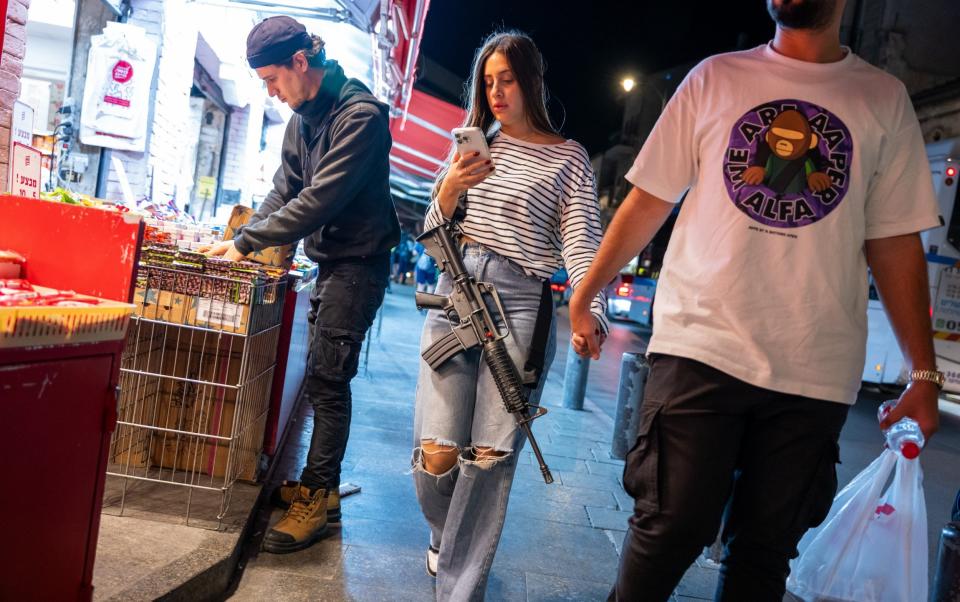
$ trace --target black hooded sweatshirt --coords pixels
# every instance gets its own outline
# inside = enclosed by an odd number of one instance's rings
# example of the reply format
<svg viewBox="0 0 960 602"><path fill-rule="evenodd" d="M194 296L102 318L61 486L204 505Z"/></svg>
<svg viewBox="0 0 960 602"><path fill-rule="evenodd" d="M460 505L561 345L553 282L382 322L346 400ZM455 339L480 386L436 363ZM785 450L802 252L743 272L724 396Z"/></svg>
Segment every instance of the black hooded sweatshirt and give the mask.
<svg viewBox="0 0 960 602"><path fill-rule="evenodd" d="M237 250L244 254L264 248L294 243L303 238L306 255L320 264L345 260L370 260L385 255L399 242L400 228L390 193L388 156L391 146L388 107L376 99L360 81L346 78L342 69L335 61L327 61L321 86L316 97L297 108L287 126L282 147L282 162L273 180L273 188L248 224L239 230L234 240Z"/></svg>

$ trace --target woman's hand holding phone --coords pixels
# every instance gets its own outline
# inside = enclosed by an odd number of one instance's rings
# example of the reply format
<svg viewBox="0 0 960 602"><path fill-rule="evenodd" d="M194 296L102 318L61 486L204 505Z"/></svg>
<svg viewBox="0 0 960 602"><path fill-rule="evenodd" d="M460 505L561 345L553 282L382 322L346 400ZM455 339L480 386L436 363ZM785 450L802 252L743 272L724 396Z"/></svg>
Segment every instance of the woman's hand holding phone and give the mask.
<svg viewBox="0 0 960 602"><path fill-rule="evenodd" d="M479 152L474 152L462 158L459 153L455 153L444 183L450 182L451 186L456 190L458 195L486 179L494 170L492 160L483 158Z"/></svg>
<svg viewBox="0 0 960 602"><path fill-rule="evenodd" d="M449 169L438 191L438 200L444 217L451 218L455 209L460 195L484 180L494 171L492 161L481 157L479 152L474 152L462 158L459 153L455 153Z"/></svg>

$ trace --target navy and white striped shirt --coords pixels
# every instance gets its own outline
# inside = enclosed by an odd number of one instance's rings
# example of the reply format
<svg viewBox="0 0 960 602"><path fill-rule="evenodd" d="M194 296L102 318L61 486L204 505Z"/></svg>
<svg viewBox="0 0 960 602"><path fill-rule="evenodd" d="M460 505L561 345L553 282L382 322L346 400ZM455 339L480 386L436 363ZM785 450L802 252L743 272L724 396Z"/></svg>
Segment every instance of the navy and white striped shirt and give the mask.
<svg viewBox="0 0 960 602"><path fill-rule="evenodd" d="M541 144L526 142L499 132L489 146L495 170L488 178L469 190L466 196L466 216L460 227L467 236L520 265L528 275L547 280L561 267L565 267L574 288L582 281L595 255L602 236L594 173L586 150L577 142L569 140L556 144ZM605 315L606 300L602 292L594 299L591 308L605 332L609 330ZM426 214L425 229L431 229L444 221L438 202L434 199ZM442 183L445 172L437 180Z"/></svg>

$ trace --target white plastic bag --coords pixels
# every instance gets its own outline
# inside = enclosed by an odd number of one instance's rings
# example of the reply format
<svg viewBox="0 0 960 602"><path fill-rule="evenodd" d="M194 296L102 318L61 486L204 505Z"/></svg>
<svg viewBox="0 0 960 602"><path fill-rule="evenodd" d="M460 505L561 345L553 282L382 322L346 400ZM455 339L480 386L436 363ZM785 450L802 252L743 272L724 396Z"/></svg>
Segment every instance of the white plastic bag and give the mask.
<svg viewBox="0 0 960 602"><path fill-rule="evenodd" d="M838 494L824 523L817 529L809 531L799 543L800 556L792 562L787 589L807 602L920 602L928 600L928 558L926 512L922 484L922 471L918 459L909 460L888 448ZM884 492L890 473L895 470L893 482Z"/></svg>
<svg viewBox="0 0 960 602"><path fill-rule="evenodd" d="M80 117L80 139L84 144L124 150L143 152L145 148L149 110L152 102L151 89L157 56L156 44L150 39L143 28L130 24L109 22L101 34L92 37L87 66L87 74Z"/></svg>

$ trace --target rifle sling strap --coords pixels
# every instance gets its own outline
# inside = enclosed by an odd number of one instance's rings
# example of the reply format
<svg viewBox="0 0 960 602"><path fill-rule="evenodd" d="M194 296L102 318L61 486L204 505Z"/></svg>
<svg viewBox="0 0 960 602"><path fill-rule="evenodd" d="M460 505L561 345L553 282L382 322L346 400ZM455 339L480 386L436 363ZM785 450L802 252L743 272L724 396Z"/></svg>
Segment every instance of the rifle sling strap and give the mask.
<svg viewBox="0 0 960 602"><path fill-rule="evenodd" d="M544 280L538 312L533 334L524 368L524 384L532 390L537 389L541 380L544 367L547 346L554 316L553 296L549 280Z"/></svg>

